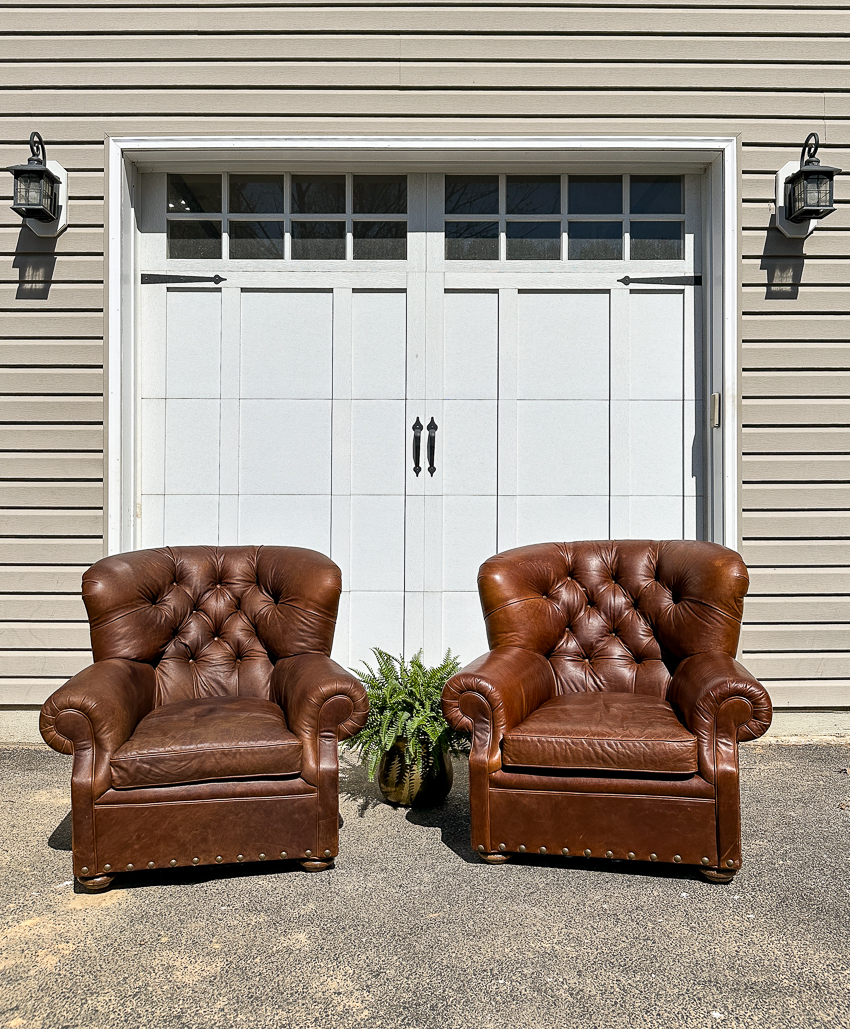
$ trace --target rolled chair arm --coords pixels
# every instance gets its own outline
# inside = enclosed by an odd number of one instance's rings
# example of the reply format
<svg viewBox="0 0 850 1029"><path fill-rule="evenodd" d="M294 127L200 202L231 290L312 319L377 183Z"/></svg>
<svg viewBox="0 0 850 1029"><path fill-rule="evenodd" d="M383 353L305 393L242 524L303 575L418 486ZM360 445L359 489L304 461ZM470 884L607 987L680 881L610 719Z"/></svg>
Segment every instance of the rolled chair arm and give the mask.
<svg viewBox="0 0 850 1029"><path fill-rule="evenodd" d="M71 754L81 747L95 747L110 756L128 740L143 717L154 709L156 686L154 668L148 664L122 659L106 659L86 667L51 695L42 707L40 718L40 734L52 748L62 753Z"/></svg>
<svg viewBox="0 0 850 1029"><path fill-rule="evenodd" d="M316 739L321 733L333 733L340 741L348 738L364 727L367 718L369 707L365 688L359 680L340 665L323 654L306 653L282 659L276 663L272 676L272 697L282 708L288 728L304 742Z"/></svg>
<svg viewBox="0 0 850 1029"><path fill-rule="evenodd" d="M474 661L448 680L443 692L442 707L447 721L456 729L473 733L473 752L485 746L492 758L496 759L499 746L504 735L527 718L539 706L556 695L557 690L554 672L548 659L538 652L512 647L500 647L492 650Z"/></svg>
<svg viewBox="0 0 850 1029"><path fill-rule="evenodd" d="M668 699L681 712L686 726L698 739L700 775L715 783L720 749L727 749L729 744L757 739L766 732L772 721L772 705L766 690L741 664L724 652L713 651L690 656L683 660L675 670L668 692Z"/></svg>

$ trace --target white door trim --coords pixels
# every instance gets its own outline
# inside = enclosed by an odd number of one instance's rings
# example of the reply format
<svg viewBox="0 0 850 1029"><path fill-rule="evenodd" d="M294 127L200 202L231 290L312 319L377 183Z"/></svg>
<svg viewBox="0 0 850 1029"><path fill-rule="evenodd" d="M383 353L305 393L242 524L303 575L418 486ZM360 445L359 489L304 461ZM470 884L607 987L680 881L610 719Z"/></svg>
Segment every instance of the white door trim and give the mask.
<svg viewBox="0 0 850 1029"><path fill-rule="evenodd" d="M191 167L225 163L246 168L275 162L308 167L382 167L403 165L412 171L488 165L529 167L621 167L638 165L685 172L708 168L710 188L706 206L706 234L709 238L703 270L707 311L706 344L712 357L710 391L722 394L721 427L712 430L713 489L720 494L710 535L718 542L739 550L738 266L738 166L736 137L481 137L271 137L107 137L106 238L106 326L105 455L106 548L109 554L132 548L135 495L135 399L136 349L134 197L138 171L161 165Z"/></svg>

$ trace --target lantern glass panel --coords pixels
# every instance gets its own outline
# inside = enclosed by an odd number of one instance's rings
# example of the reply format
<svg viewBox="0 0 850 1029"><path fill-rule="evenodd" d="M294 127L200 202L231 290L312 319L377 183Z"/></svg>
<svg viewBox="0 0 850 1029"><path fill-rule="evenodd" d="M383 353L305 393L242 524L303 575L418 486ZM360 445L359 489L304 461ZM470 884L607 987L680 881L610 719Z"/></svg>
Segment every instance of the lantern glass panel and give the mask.
<svg viewBox="0 0 850 1029"><path fill-rule="evenodd" d="M42 202L42 177L40 173L30 172L24 172L18 177L16 185L17 203L21 205L31 206L35 205L40 206Z"/></svg>

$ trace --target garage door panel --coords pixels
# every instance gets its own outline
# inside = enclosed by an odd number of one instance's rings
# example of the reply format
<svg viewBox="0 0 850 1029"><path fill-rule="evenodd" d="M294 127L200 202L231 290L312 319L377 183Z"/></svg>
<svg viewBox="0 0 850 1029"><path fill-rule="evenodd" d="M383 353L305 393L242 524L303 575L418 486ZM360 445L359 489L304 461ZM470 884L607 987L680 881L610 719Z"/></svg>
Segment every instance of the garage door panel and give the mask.
<svg viewBox="0 0 850 1029"><path fill-rule="evenodd" d="M332 379L333 294L329 292L298 291L285 293L242 291L241 372L241 394L242 398L330 399Z"/></svg>

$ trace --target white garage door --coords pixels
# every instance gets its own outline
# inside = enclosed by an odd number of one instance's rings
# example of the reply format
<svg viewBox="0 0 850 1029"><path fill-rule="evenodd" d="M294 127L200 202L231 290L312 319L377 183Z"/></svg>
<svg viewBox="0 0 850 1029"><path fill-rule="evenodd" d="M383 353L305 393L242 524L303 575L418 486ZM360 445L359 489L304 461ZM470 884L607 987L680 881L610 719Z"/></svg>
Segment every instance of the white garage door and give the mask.
<svg viewBox="0 0 850 1029"><path fill-rule="evenodd" d="M341 564L345 589L334 655L347 665L364 659L372 646L410 653L423 646L432 661L450 647L466 661L487 648L475 585L478 565L495 551L542 540L639 536L676 538L700 536L704 517L702 392L694 261L699 235L687 212L699 182L666 176L269 176L146 176L143 213L136 544L275 543L315 547Z"/></svg>

